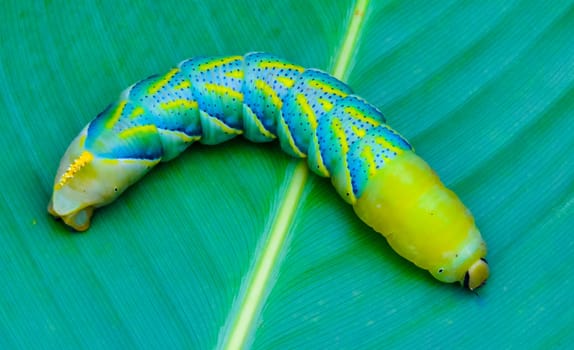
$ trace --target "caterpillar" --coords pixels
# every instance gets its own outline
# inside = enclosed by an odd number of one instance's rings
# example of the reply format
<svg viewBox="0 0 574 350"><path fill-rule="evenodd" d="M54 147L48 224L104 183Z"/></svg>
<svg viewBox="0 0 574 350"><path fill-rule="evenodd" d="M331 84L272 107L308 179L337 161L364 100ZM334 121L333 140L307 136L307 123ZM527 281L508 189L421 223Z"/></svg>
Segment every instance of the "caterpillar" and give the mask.
<svg viewBox="0 0 574 350"><path fill-rule="evenodd" d="M185 60L165 74L151 76L128 87L116 102L110 105L85 127L71 143L60 162L48 208L49 213L77 231L88 230L94 209L108 204L160 162L171 160L195 142L211 145L220 143L240 135L254 142L266 142L278 139L282 150L293 157L305 158L311 170L322 177L330 177L335 189L345 201L352 205L359 218L385 237L391 247L399 254L444 283L459 282L471 291L482 285L489 276L485 244L470 212L453 192L446 188L428 164L417 155L408 141L386 124L384 116L376 107L354 94L349 86L326 73L316 69L307 69L270 54L257 52L239 56L217 57L198 57Z"/></svg>

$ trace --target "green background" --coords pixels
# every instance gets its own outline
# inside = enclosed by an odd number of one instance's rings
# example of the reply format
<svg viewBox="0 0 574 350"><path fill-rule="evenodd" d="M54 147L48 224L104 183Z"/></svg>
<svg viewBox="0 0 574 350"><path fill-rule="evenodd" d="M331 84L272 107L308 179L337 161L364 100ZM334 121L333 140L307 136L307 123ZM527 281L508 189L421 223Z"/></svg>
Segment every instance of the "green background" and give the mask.
<svg viewBox="0 0 574 350"><path fill-rule="evenodd" d="M0 80L0 147L2 154L0 204L0 348L216 348L224 342L254 270L263 253L268 232L299 162L284 155L276 144L257 145L238 140L212 147L196 146L177 159L159 167L109 207L97 211L92 228L85 234L73 234L45 213L57 165L64 150L78 131L130 84L153 73L166 71L185 57L268 51L302 65L332 71L355 7L353 1L201 1L174 3L154 1L7 1L3 2L0 14L1 55ZM574 234L574 1L369 1L365 21L353 48L353 60L344 77L357 93L381 108L392 126L403 134L472 210L488 246L492 277L476 296L455 285L444 285L397 256L380 236L361 223L325 180L310 175L294 208L294 218L245 343L257 349L283 348L480 347L531 348L565 347L574 342Z"/></svg>

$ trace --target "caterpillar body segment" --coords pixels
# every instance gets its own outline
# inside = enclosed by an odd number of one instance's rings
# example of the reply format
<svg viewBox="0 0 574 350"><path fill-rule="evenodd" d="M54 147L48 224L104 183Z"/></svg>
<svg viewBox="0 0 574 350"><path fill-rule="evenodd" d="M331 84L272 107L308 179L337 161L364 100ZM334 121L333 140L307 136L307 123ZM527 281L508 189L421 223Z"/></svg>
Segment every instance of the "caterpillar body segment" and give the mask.
<svg viewBox="0 0 574 350"><path fill-rule="evenodd" d="M65 153L56 176L49 212L77 231L87 230L94 209L110 203L159 162L171 160L193 143L217 144L241 135L254 142L268 142L277 139L285 152L295 157L306 158L311 170L321 176L330 177L336 190L364 222L385 236L395 251L444 282L460 282L470 290L482 285L488 276L488 266L485 261L486 247L470 213L454 193L447 189L426 163L416 155L410 144L399 134L387 125L381 111L354 94L346 84L319 70L307 69L266 53L251 53L244 56L214 57L201 57L185 60L165 74L152 76L133 85L124 91L117 102L109 106L84 128Z"/></svg>

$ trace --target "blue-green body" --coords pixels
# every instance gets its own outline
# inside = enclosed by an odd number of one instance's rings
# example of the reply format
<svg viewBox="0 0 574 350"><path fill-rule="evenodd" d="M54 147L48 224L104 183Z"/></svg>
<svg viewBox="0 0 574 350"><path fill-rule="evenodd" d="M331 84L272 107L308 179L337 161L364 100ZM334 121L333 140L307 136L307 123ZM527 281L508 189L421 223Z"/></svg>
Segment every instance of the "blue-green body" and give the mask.
<svg viewBox="0 0 574 350"><path fill-rule="evenodd" d="M338 192L351 204L360 194L368 180L371 167L379 168L401 151L412 149L406 140L387 126L381 112L374 106L354 95L348 86L335 78L318 70L307 70L266 53L252 53L243 57L237 56L218 58L195 58L184 61L176 68L164 75L152 76L135 84L124 92L121 98L98 116L89 126L86 141L86 149L95 155L112 158L131 158L169 161L195 141L207 144L218 144L239 135L256 142L266 142L278 138L283 150L294 157L308 157L309 168L319 175L333 177ZM364 155L366 151L374 156L370 162Z"/></svg>

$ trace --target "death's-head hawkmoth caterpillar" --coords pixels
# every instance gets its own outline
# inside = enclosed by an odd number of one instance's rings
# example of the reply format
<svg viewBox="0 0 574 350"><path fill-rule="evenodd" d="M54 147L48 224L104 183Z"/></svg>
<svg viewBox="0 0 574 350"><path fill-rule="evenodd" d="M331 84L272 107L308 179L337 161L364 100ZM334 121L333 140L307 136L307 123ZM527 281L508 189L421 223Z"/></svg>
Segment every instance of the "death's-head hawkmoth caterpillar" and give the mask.
<svg viewBox="0 0 574 350"><path fill-rule="evenodd" d="M256 142L279 140L282 150L295 157L306 158L311 170L321 176L330 177L337 192L351 205L362 220L385 237L395 251L444 282L458 281L471 290L480 287L488 277L489 271L485 258L486 246L470 213L454 193L446 188L427 164L415 154L410 144L386 124L384 117L378 109L354 94L346 84L319 70L305 69L267 53L251 53L244 56L216 57L202 57L186 60L165 74L152 76L133 85L124 91L117 102L109 106L84 128L67 149L56 175L49 212L76 230L87 230L94 209L110 203L159 162L172 159L196 141L206 144L217 144L240 135Z"/></svg>

